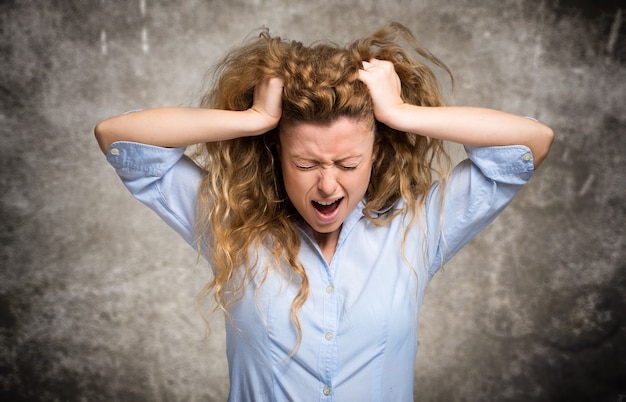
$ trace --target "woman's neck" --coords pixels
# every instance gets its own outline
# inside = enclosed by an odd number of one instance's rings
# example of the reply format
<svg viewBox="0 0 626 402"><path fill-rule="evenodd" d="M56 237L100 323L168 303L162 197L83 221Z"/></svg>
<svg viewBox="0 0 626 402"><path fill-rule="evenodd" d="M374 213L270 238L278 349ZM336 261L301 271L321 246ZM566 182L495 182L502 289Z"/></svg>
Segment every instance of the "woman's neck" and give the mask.
<svg viewBox="0 0 626 402"><path fill-rule="evenodd" d="M331 261L337 247L340 229L330 233L322 233L314 232L314 237L327 263L330 264Z"/></svg>

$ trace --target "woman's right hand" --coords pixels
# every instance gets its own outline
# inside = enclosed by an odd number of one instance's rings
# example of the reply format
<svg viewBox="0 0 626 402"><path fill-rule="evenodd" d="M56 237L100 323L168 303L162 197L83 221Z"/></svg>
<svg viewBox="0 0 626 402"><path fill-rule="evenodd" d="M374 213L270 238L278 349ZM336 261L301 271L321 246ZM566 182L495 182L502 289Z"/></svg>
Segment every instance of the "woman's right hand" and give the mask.
<svg viewBox="0 0 626 402"><path fill-rule="evenodd" d="M276 127L282 114L282 103L283 81L275 77L265 77L255 87L253 104L250 109L243 111L182 107L148 109L112 117L97 124L94 131L101 149L105 154L110 144L116 141L131 141L165 147L180 147L200 143L234 139L240 137L261 135Z"/></svg>
<svg viewBox="0 0 626 402"><path fill-rule="evenodd" d="M266 76L256 86L254 90L254 97L253 104L250 110L259 114L264 119L265 124L260 133L261 134L270 130L277 126L282 114L282 106L283 80L277 77L272 77Z"/></svg>

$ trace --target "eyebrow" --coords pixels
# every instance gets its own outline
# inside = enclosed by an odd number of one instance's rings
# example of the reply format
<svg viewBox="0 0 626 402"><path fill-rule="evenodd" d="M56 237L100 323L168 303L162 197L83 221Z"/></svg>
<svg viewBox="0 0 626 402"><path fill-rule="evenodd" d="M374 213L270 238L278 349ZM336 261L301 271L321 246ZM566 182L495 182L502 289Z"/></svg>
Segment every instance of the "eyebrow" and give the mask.
<svg viewBox="0 0 626 402"><path fill-rule="evenodd" d="M339 159L333 160L332 163L340 163L353 159L362 159L363 155L350 155L352 156L347 156ZM318 160L318 159L293 155L292 158L294 159L317 163L322 163L322 162Z"/></svg>

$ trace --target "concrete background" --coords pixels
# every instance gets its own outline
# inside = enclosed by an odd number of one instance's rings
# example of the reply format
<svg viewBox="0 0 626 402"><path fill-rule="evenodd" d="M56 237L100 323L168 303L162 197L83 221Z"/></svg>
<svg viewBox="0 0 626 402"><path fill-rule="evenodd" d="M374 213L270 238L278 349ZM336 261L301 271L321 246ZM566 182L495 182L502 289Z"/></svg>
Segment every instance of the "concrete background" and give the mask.
<svg viewBox="0 0 626 402"><path fill-rule="evenodd" d="M255 28L265 25L275 34L305 41L328 37L342 44L394 19L412 28L420 42L450 65L457 78L456 103L497 108L520 114L534 115L554 128L558 137L549 158L505 214L461 252L431 284L422 315L416 377L416 400L428 401L626 401L626 291L624 229L626 174L626 7L619 1L529 0L344 0L337 2L288 0L180 1L5 1L0 2L0 215L0 400L222 401L228 393L222 317L214 317L211 336L203 341L203 324L193 307L193 298L209 277L209 268L197 263L195 253L151 213L128 195L100 153L91 133L96 121L135 108L196 104L206 70L228 47L238 43Z"/></svg>

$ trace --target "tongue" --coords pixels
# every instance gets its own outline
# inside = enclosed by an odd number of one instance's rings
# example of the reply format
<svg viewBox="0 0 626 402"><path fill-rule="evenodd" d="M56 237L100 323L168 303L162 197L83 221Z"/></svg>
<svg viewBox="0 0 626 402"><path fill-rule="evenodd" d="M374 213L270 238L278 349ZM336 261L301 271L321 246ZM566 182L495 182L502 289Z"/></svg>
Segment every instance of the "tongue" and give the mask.
<svg viewBox="0 0 626 402"><path fill-rule="evenodd" d="M316 209L320 212L325 215L332 213L338 206L339 202L335 202L329 205L323 205L315 202L314 205Z"/></svg>

